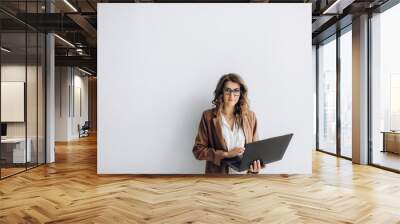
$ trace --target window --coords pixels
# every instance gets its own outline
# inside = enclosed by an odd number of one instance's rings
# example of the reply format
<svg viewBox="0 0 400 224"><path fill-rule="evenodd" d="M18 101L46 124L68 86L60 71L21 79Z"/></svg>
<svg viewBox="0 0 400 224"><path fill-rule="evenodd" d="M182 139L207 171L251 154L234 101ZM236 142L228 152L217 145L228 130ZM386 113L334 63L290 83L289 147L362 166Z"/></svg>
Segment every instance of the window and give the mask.
<svg viewBox="0 0 400 224"><path fill-rule="evenodd" d="M348 31L343 33L340 37L340 122L341 120L340 129L341 141L340 154L345 157L352 158L352 37L351 26Z"/></svg>
<svg viewBox="0 0 400 224"><path fill-rule="evenodd" d="M318 114L319 118L318 129L318 145L319 149L328 152L332 153L336 153L336 38L324 44L319 46L318 51L318 98Z"/></svg>
<svg viewBox="0 0 400 224"><path fill-rule="evenodd" d="M372 164L396 170L400 170L400 80L400 65L399 61L400 55L400 33L398 30L398 24L400 24L400 5L397 5L382 13L373 15L371 19L371 38L372 42L371 57L372 61L371 82L371 123L372 150L371 154Z"/></svg>

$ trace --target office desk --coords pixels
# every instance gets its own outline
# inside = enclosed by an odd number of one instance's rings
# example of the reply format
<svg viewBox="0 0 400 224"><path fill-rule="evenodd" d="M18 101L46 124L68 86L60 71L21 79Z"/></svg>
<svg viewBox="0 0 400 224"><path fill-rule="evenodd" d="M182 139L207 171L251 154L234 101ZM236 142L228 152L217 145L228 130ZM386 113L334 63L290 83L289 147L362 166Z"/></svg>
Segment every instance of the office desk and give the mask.
<svg viewBox="0 0 400 224"><path fill-rule="evenodd" d="M27 143L26 152L25 154L25 138L7 138L5 139L1 139L1 156L4 161L5 159L5 163L11 163L18 164L20 163L31 162L31 156L32 158L31 149L31 145L32 143L30 138L27 139Z"/></svg>
<svg viewBox="0 0 400 224"><path fill-rule="evenodd" d="M390 152L400 154L400 132L384 131L380 133L383 133L383 148L382 152Z"/></svg>

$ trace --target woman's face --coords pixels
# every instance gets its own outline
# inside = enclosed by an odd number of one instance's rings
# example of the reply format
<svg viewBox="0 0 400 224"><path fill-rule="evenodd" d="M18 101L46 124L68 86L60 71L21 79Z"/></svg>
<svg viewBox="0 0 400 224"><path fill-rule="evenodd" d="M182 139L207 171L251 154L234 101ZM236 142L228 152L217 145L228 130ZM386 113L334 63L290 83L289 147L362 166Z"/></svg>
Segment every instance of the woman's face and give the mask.
<svg viewBox="0 0 400 224"><path fill-rule="evenodd" d="M224 105L229 106L235 106L236 104L239 100L241 92L240 91L240 85L237 83L231 81L227 81L224 86L223 93L223 97Z"/></svg>

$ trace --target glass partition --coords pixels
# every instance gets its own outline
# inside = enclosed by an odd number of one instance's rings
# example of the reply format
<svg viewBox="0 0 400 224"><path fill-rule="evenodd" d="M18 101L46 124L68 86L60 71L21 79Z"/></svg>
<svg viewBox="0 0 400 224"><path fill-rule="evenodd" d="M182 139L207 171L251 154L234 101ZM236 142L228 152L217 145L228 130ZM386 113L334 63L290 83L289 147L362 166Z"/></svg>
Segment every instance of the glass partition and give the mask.
<svg viewBox="0 0 400 224"><path fill-rule="evenodd" d="M3 178L25 170L27 165L26 162L31 162L31 158L32 152L27 144L26 137L26 98L27 84L26 86L27 68L26 61L27 55L26 40L26 32L18 32L14 33L2 33L1 36L1 88L1 107L0 105L2 133L0 148L1 152L1 174Z"/></svg>
<svg viewBox="0 0 400 224"><path fill-rule="evenodd" d="M36 32L28 32L27 35L27 83L27 97L26 101L27 107L26 106L27 114L27 150L30 151L30 160L27 164L28 169L37 165L38 155L38 143L37 139L38 129L38 106L38 100L37 102L38 94L38 87L37 89L38 81L38 50L37 48L38 36Z"/></svg>
<svg viewBox="0 0 400 224"><path fill-rule="evenodd" d="M37 166L37 165L45 163L45 69L45 62L46 56L45 47L46 43L45 34L26 23L19 21L11 16L13 15L0 12L0 45L1 49L0 60L0 91L1 95L0 100L1 142L0 147L0 179L4 178ZM1 1L0 6L9 9L14 9L20 16L24 13L41 13L45 12L45 1Z"/></svg>
<svg viewBox="0 0 400 224"><path fill-rule="evenodd" d="M319 150L325 151L327 152L336 154L336 84L336 38L334 37L326 43L319 45L318 50L318 112L319 119L318 128L318 140Z"/></svg>

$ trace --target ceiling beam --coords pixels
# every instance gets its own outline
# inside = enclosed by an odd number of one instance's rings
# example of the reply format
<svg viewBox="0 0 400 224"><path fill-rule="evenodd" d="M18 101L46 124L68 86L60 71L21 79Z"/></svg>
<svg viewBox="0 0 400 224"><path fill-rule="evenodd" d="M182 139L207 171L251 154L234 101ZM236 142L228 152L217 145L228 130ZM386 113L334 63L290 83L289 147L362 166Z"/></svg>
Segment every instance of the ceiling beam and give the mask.
<svg viewBox="0 0 400 224"><path fill-rule="evenodd" d="M97 61L95 57L87 56L55 56L55 65L58 66L76 66L87 67L94 71L96 71Z"/></svg>

